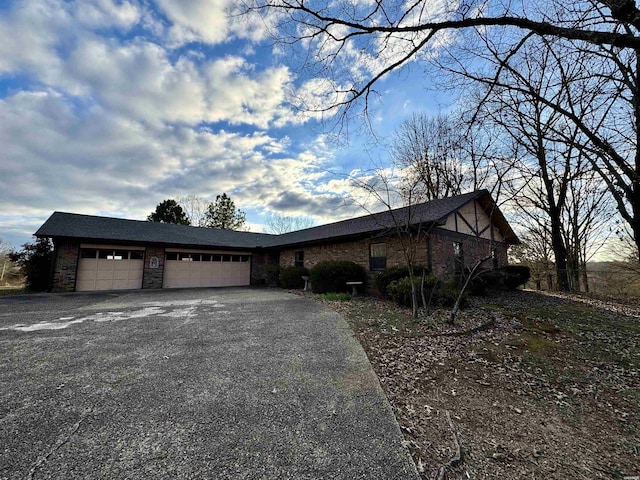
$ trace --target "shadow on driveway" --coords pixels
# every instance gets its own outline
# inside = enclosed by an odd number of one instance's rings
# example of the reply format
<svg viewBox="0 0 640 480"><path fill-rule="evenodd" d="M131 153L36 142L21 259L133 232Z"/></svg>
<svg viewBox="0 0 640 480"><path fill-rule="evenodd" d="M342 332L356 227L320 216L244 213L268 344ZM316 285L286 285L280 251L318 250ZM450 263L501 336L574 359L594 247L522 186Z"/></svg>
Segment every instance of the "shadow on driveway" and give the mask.
<svg viewBox="0 0 640 480"><path fill-rule="evenodd" d="M0 298L0 478L209 478L213 479L332 478L410 479L418 477L392 412L367 359L344 320L308 299L273 290L240 288L183 290Z"/></svg>

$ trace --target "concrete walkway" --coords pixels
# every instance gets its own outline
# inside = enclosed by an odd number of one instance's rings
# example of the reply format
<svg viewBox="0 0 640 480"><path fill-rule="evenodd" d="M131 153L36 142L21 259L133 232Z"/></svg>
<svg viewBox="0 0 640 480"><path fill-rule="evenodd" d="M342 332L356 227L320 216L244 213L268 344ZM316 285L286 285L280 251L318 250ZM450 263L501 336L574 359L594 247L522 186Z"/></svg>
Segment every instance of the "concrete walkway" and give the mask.
<svg viewBox="0 0 640 480"><path fill-rule="evenodd" d="M408 452L401 445L402 437L395 418L364 353L342 318L310 300L278 291L256 289L201 289L119 293L0 297L0 478L113 478L308 479L312 478L377 479L410 479L418 477Z"/></svg>

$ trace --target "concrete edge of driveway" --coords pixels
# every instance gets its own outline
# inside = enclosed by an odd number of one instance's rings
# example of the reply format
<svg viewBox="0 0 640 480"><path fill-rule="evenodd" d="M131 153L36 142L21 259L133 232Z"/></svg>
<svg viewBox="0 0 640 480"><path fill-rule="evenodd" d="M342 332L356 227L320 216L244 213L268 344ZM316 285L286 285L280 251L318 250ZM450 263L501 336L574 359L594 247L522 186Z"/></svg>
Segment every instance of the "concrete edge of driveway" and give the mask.
<svg viewBox="0 0 640 480"><path fill-rule="evenodd" d="M329 315L335 316L337 323L337 329L341 336L341 340L348 352L349 371L343 380L346 388L358 390L374 397L375 408L362 414L376 415L383 414L375 418L369 418L365 421L377 422L383 433L381 439L394 446L396 456L399 464L405 464L400 468L405 471L403 478L420 478L415 464L408 449L404 445L404 437L392 407L384 391L369 359L346 319L335 311L330 310L322 305Z"/></svg>

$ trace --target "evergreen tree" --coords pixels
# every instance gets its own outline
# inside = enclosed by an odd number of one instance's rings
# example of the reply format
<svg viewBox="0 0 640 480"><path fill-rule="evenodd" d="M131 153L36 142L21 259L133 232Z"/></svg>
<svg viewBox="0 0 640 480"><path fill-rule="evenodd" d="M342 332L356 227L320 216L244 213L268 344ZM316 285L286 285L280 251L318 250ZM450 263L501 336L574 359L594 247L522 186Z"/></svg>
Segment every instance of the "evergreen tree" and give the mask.
<svg viewBox="0 0 640 480"><path fill-rule="evenodd" d="M167 199L157 205L156 209L147 218L148 221L163 223L179 224L184 225L190 225L191 223L188 217L184 212L181 206L173 199Z"/></svg>
<svg viewBox="0 0 640 480"><path fill-rule="evenodd" d="M245 223L246 217L244 212L237 210L233 201L225 193L217 196L215 201L210 204L205 215L207 227L224 229L229 230L240 230Z"/></svg>

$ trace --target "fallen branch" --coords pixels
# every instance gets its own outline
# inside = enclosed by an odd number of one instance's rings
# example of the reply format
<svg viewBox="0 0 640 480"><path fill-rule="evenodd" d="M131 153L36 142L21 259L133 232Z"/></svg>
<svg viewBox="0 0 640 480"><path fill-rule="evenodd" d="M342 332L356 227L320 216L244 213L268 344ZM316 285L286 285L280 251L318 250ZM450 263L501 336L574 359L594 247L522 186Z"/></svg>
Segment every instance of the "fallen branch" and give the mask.
<svg viewBox="0 0 640 480"><path fill-rule="evenodd" d="M446 470L450 468L454 468L461 464L463 461L464 450L458 438L457 429L455 425L451 419L449 411L445 411L446 416L450 426L452 432L453 440L455 447L455 453L449 460L446 465L441 466L439 470L437 475L436 480L444 480L445 478Z"/></svg>
<svg viewBox="0 0 640 480"><path fill-rule="evenodd" d="M438 335L441 336L464 336L472 334L481 331L487 330L495 325L496 321L495 316L494 318L493 314L489 320L473 327L457 332L446 332Z"/></svg>

